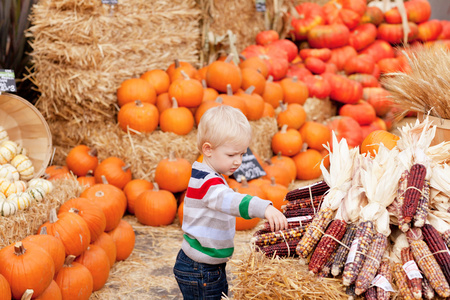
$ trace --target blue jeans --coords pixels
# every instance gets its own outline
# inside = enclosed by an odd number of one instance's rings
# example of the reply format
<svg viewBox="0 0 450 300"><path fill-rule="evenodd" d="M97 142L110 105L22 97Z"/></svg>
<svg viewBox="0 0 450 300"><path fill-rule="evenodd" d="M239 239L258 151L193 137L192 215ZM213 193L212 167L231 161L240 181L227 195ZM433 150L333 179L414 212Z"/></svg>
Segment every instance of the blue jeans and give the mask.
<svg viewBox="0 0 450 300"><path fill-rule="evenodd" d="M183 250L180 250L177 256L173 271L184 300L197 300L201 299L210 300L220 300L223 292L226 296L228 293L228 284L225 271L226 263L215 265L199 263L191 259L185 254Z"/></svg>

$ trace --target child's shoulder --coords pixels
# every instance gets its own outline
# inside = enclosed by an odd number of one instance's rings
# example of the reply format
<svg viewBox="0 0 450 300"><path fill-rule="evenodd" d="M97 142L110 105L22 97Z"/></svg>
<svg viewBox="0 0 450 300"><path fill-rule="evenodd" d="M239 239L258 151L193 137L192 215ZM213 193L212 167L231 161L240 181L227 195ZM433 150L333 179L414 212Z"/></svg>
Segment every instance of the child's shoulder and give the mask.
<svg viewBox="0 0 450 300"><path fill-rule="evenodd" d="M191 177L200 180L206 180L217 177L223 180L224 180L223 176L213 170L207 165L203 163L198 162L194 162L192 169Z"/></svg>

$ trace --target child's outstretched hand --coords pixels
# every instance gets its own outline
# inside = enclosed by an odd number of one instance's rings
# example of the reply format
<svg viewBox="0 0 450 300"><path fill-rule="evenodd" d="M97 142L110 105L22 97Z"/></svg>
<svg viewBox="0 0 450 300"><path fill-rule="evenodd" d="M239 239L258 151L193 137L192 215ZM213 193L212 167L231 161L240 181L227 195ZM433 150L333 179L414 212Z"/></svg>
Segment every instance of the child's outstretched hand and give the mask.
<svg viewBox="0 0 450 300"><path fill-rule="evenodd" d="M265 217L268 221L270 225L270 227L272 231L276 231L286 229L288 228L288 223L286 218L285 215L272 205L268 205L265 212Z"/></svg>

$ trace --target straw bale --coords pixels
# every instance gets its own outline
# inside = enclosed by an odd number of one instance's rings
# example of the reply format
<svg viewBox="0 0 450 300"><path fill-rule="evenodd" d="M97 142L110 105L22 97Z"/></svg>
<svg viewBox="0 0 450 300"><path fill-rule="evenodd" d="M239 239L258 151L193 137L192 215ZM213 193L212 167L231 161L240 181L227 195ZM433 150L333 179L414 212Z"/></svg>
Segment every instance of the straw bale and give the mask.
<svg viewBox="0 0 450 300"><path fill-rule="evenodd" d="M74 197L78 197L81 193L82 189L75 179L60 179L52 181L54 188L52 193L48 194L42 202L33 203L31 207L26 210L22 210L14 215L6 217L0 217L0 249L15 242L22 240L29 235L36 234L39 227L48 220L49 213L52 208L59 209L60 205L69 199Z"/></svg>
<svg viewBox="0 0 450 300"><path fill-rule="evenodd" d="M60 165L64 165L66 157L71 148L79 144L84 144L98 149L98 154L100 161L110 156L115 156L119 157L131 165L131 170L134 177L144 179L152 180L154 177L154 172L159 161L168 156L170 151L174 151L179 157L183 157L192 163L198 158L199 154L196 144L196 137L197 131L195 127L190 133L185 136L181 136L171 133L165 133L158 129L149 134L129 134L121 130L117 124L90 123L90 125L80 128L76 126L67 125L64 121L54 122L49 124L51 129L56 149L53 164ZM264 118L259 120L250 122L253 132L253 139L250 146L263 160L272 157L271 142L272 137L277 131L277 124L275 118Z"/></svg>
<svg viewBox="0 0 450 300"><path fill-rule="evenodd" d="M31 78L41 93L37 106L49 122L64 120L69 121L76 120L74 125L81 127L90 122L111 122L114 118L117 109L115 105L117 101L116 92L122 81L140 75L149 69L165 69L175 58L197 64L200 50L200 31L199 26L200 12L194 0L158 1L135 0L122 2L111 10L109 5L104 5L99 1L89 1L67 0L56 1L44 0L35 5L31 17L32 25L28 33L32 40L33 50L31 54L34 70Z"/></svg>

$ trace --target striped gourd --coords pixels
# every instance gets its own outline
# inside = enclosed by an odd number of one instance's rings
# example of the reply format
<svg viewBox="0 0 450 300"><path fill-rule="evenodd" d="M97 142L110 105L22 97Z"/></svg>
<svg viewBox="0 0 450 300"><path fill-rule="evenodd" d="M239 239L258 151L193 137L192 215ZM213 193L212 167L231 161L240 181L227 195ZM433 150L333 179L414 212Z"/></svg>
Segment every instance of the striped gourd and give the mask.
<svg viewBox="0 0 450 300"><path fill-rule="evenodd" d="M0 178L3 178L8 180L12 182L19 180L19 173L15 167L10 164L4 164L0 166Z"/></svg>
<svg viewBox="0 0 450 300"><path fill-rule="evenodd" d="M0 164L4 164L8 163L16 156L17 152L17 144L12 141L8 140L3 142L0 146Z"/></svg>
<svg viewBox="0 0 450 300"><path fill-rule="evenodd" d="M308 227L302 238L296 248L296 252L301 258L306 259L311 253L319 241L327 227L330 222L332 221L334 213L331 207L321 208Z"/></svg>
<svg viewBox="0 0 450 300"><path fill-rule="evenodd" d="M406 223L410 223L416 211L421 193L424 185L426 173L426 168L424 165L416 163L411 167L409 175L407 181L407 188L405 192L405 196L404 203L402 209L403 215Z"/></svg>
<svg viewBox="0 0 450 300"><path fill-rule="evenodd" d="M7 198L8 197L11 195L16 193L17 191L17 186L12 182L6 179L2 178L0 178L0 193L4 194Z"/></svg>
<svg viewBox="0 0 450 300"><path fill-rule="evenodd" d="M17 155L12 159L11 164L16 168L20 175L20 178L24 180L29 180L33 178L34 172L34 167L31 161L27 156L20 154L18 155Z"/></svg>
<svg viewBox="0 0 450 300"><path fill-rule="evenodd" d="M403 268L401 263L395 262L393 265L393 276L394 278L400 294L404 300L413 300L414 298L412 293L408 286L407 281L407 276Z"/></svg>
<svg viewBox="0 0 450 300"><path fill-rule="evenodd" d="M41 186L37 186L35 187L30 188L26 191L31 197L31 198L38 202L42 201L45 197L45 193L42 187Z"/></svg>
<svg viewBox="0 0 450 300"><path fill-rule="evenodd" d="M28 186L31 187L41 186L44 190L45 193L47 194L51 193L53 189L53 185L51 181L41 178L33 178L35 179L31 179L28 183Z"/></svg>
<svg viewBox="0 0 450 300"><path fill-rule="evenodd" d="M16 191L19 192L25 192L27 188L27 184L26 182L21 180L18 180L14 182L14 184L16 187Z"/></svg>
<svg viewBox="0 0 450 300"><path fill-rule="evenodd" d="M27 193L15 193L7 197L7 201L13 202L16 203L19 210L23 210L28 208L32 204L32 200L31 196Z"/></svg>
<svg viewBox="0 0 450 300"><path fill-rule="evenodd" d="M425 224L422 228L422 232L424 239L428 246L431 252L434 253L434 256L439 264L447 281L450 282L450 255L447 247L445 242L441 236L435 228L430 224Z"/></svg>
<svg viewBox="0 0 450 300"><path fill-rule="evenodd" d="M16 203L5 199L6 200L0 200L0 212L1 216L7 217L8 216L13 215L18 211L18 207Z"/></svg>
<svg viewBox="0 0 450 300"><path fill-rule="evenodd" d="M9 140L9 137L7 132L5 128L1 126L0 127L0 145L4 142Z"/></svg>
<svg viewBox="0 0 450 300"><path fill-rule="evenodd" d="M417 227L423 227L427 218L429 206L430 188L430 184L429 180L425 180L424 187L423 185L422 193L420 196L418 204L417 209L414 215L414 226Z"/></svg>
<svg viewBox="0 0 450 300"><path fill-rule="evenodd" d="M346 259L349 251L349 248L354 239L357 229L357 225L356 225L352 223L348 225L345 233L341 241L341 243L338 247L336 251L336 254L335 259L332 265L331 272L333 276L337 276L340 275L345 264Z"/></svg>
<svg viewBox="0 0 450 300"><path fill-rule="evenodd" d="M377 275L380 275L386 278L387 281L392 284L392 278L391 263L389 259L383 258L380 265ZM377 287L377 299L380 300L389 300L390 298L390 294L391 292L385 290L380 287Z"/></svg>
<svg viewBox="0 0 450 300"><path fill-rule="evenodd" d="M327 261L331 255L336 249L338 245L338 241L340 241L344 235L346 230L346 222L339 219L334 219L331 223L320 240L313 253L310 261L308 266L310 271L314 273L318 273Z"/></svg>
<svg viewBox="0 0 450 300"><path fill-rule="evenodd" d="M407 236L409 240L411 250L413 254L415 260L417 264L422 272L427 278L433 288L438 295L442 297L450 297L450 288L441 269L439 265L426 243L422 239L422 232L420 228L413 228L407 232Z"/></svg>
<svg viewBox="0 0 450 300"><path fill-rule="evenodd" d="M381 233L377 233L372 243L365 259L361 270L359 273L355 283L356 287L355 291L357 295L360 295L368 289L372 281L375 277L379 268L381 261L383 255L387 246L388 242L387 237Z"/></svg>
<svg viewBox="0 0 450 300"><path fill-rule="evenodd" d="M355 243L356 247L355 248L356 252L354 254L350 251L344 268L343 275L343 285L347 286L355 282L363 264L366 255L372 242L374 235L374 226L372 221L368 220L360 223L356 232L354 241L351 244ZM349 261L348 258L352 255L353 259Z"/></svg>
<svg viewBox="0 0 450 300"><path fill-rule="evenodd" d="M407 276L407 283L409 288L415 299L421 299L422 297L422 278L417 278L409 279ZM403 265L410 262L414 260L414 258L409 247L405 247L401 249L401 261Z"/></svg>

